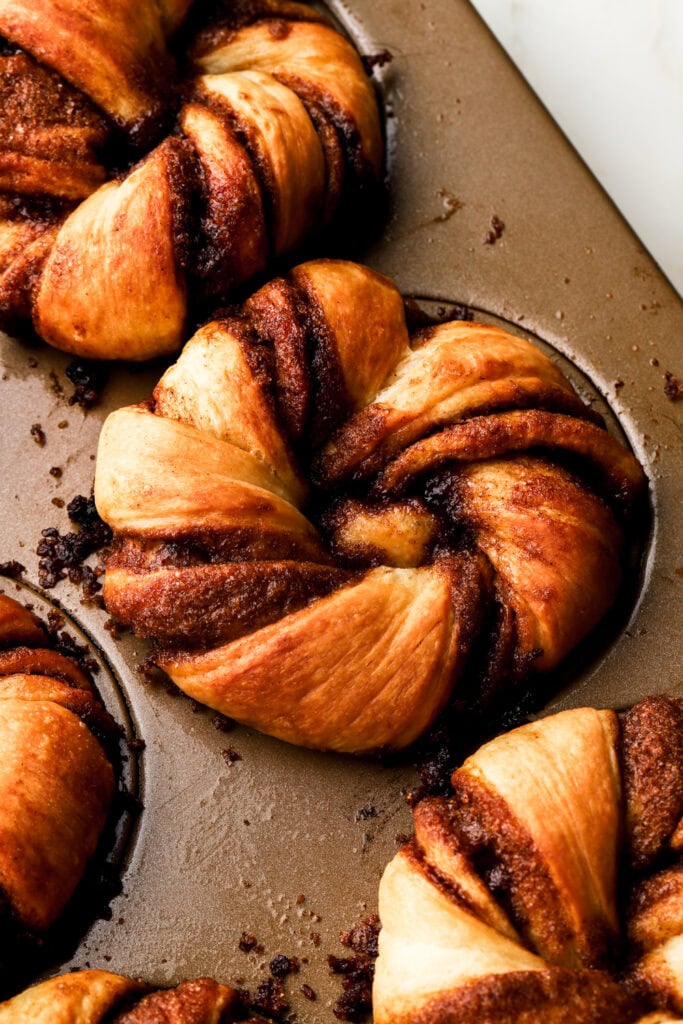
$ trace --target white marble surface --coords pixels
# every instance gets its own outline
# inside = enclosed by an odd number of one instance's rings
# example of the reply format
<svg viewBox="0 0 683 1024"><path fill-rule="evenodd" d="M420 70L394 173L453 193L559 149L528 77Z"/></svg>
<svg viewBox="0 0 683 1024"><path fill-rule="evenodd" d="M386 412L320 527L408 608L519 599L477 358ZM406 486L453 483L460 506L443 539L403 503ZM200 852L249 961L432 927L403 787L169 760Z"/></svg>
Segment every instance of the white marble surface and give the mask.
<svg viewBox="0 0 683 1024"><path fill-rule="evenodd" d="M683 0L474 0L472 2L610 196L677 289L683 296Z"/></svg>

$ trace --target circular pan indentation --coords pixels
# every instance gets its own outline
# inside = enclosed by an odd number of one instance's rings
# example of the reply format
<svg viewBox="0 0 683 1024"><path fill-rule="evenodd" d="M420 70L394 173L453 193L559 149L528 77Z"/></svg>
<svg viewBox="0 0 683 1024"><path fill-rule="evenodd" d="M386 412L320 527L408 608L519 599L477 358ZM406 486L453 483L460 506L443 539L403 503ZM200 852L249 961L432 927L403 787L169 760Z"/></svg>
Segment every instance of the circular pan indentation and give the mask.
<svg viewBox="0 0 683 1024"><path fill-rule="evenodd" d="M91 678L98 697L117 725L120 735L119 742L107 750L115 770L116 786L108 818L98 846L74 895L60 917L38 944L30 943L28 955L23 944L15 960L10 951L0 950L0 999L7 997L29 982L53 973L56 967L70 958L95 920L110 916L109 904L121 890L121 878L135 840L140 806L140 771L135 729L124 691L116 673L103 651L84 627L54 599L50 600L27 581L0 578L0 592L22 604L40 619L46 628L54 646L78 660Z"/></svg>

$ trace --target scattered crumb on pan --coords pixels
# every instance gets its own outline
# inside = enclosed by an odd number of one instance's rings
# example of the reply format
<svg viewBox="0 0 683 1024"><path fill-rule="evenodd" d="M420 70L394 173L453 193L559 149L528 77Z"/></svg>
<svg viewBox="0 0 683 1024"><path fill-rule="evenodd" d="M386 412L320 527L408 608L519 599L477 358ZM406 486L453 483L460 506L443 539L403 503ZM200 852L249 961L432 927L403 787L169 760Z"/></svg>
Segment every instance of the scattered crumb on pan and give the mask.
<svg viewBox="0 0 683 1024"><path fill-rule="evenodd" d="M93 566L85 564L90 556L101 551L111 543L112 536L110 528L98 515L92 493L89 497L77 495L67 504L67 514L77 530L62 534L53 526L42 530L42 538L35 551L39 556L39 585L45 589L52 589L61 581L68 577L71 582L79 586L85 601L92 601L103 587L99 581L104 569L100 564Z"/></svg>
<svg viewBox="0 0 683 1024"><path fill-rule="evenodd" d="M495 214L491 217L489 229L483 239L483 244L494 246L502 236L505 230L505 224L500 217Z"/></svg>
<svg viewBox="0 0 683 1024"><path fill-rule="evenodd" d="M16 560L9 560L4 562L0 562L0 576L14 580L20 579L26 571L26 568L23 564Z"/></svg>
<svg viewBox="0 0 683 1024"><path fill-rule="evenodd" d="M666 371L664 375L664 391L667 398L672 401L677 401L683 397L683 384L673 373Z"/></svg>
<svg viewBox="0 0 683 1024"><path fill-rule="evenodd" d="M99 403L108 380L109 371L106 365L100 362L85 360L74 360L65 369L66 376L74 386L74 391L68 401L69 405L77 405L87 411Z"/></svg>
<svg viewBox="0 0 683 1024"><path fill-rule="evenodd" d="M340 938L342 945L351 950L354 956L338 957L332 954L328 955L328 964L332 973L340 977L343 991L334 1004L333 1013L338 1020L357 1022L369 1021L372 1008L372 984L374 976L375 963L378 953L378 940L380 925L378 915L368 915L351 929L341 933Z"/></svg>

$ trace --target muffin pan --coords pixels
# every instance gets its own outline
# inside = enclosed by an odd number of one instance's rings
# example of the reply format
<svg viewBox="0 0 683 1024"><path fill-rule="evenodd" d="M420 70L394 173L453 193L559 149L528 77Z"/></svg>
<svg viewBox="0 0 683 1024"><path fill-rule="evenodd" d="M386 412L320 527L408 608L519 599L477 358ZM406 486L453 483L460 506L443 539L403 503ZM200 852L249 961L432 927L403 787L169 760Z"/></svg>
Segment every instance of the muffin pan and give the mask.
<svg viewBox="0 0 683 1024"><path fill-rule="evenodd" d="M490 319L551 346L583 394L593 397L614 430L622 430L651 478L651 530L629 617L571 673L548 710L585 704L622 707L651 692L683 693L680 665L683 630L683 405L665 392L667 372L683 380L683 305L472 9L462 0L429 0L408 6L395 0L335 0L329 6L365 54L392 54L378 73L389 119L390 210L382 233L369 250L353 255L395 278L403 292L418 298L431 312L458 302L470 305L476 318ZM330 1021L340 985L328 972L326 954L343 955L338 933L375 908L380 872L396 850L395 835L410 830L410 813L402 794L416 781L411 768L303 751L241 728L227 733L215 729L211 714L143 679L137 669L147 655L143 642L109 633L106 613L82 604L78 589L65 580L47 595L89 636L106 667L97 680L108 708L129 732L145 741L145 749L127 769L145 807L135 830L126 833L122 893L111 902L112 919L95 921L75 953L50 971L97 966L166 983L201 974L255 988L278 952L309 959L285 985L292 1005L305 1022ZM102 403L89 412L68 404L67 357L39 345L3 340L0 416L3 523L0 562L16 559L26 567L23 584L0 578L0 590L39 603L37 542L44 527L69 528L62 503L91 489L98 431L108 411L148 396L162 366L112 367ZM244 953L237 947L243 930L254 935L265 951ZM311 1003L298 992L304 982L319 996ZM40 423L46 440L41 448L30 433Z"/></svg>

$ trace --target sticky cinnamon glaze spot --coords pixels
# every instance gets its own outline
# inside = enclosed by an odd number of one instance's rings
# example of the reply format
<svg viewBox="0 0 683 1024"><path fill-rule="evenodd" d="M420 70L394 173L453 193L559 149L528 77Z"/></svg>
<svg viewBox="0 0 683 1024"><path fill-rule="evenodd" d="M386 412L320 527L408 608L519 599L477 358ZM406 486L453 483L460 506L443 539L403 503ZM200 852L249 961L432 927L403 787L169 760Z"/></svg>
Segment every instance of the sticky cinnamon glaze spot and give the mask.
<svg viewBox="0 0 683 1024"><path fill-rule="evenodd" d="M218 531L200 530L186 533L180 540L163 538L148 540L134 538L118 538L114 545L109 565L143 571L175 566L184 567L227 562L244 562L252 559L263 560L274 560L311 559L321 564L330 564L331 560L321 546L289 536L274 536L265 531L258 531L244 528L222 533Z"/></svg>
<svg viewBox="0 0 683 1024"><path fill-rule="evenodd" d="M623 503L628 509L641 486L641 473L635 470L632 458L622 445L597 426L573 416L533 409L500 413L493 416L481 415L419 442L397 458L381 474L375 486L378 493L400 494L405 492L415 477L434 471L450 463L465 463L533 449L551 448L581 458L596 473L600 490L614 503Z"/></svg>
<svg viewBox="0 0 683 1024"><path fill-rule="evenodd" d="M518 941L518 936L499 901L493 898L486 888L486 883L476 872L467 842L463 842L453 829L457 828L457 816L450 801L435 799L423 800L414 811L415 837L402 847L402 853L411 863L414 870L422 874L435 888L475 917L514 941ZM428 848L429 856L424 853Z"/></svg>
<svg viewBox="0 0 683 1024"><path fill-rule="evenodd" d="M324 309L316 302L315 295L307 286L307 282L299 277L293 287L300 313L307 325L308 343L308 370L311 382L311 420L309 426L311 444L315 447L338 425L349 411L351 404L339 359L336 345Z"/></svg>
<svg viewBox="0 0 683 1024"><path fill-rule="evenodd" d="M197 205L195 220L202 244L193 246L189 269L195 283L205 296L215 297L229 293L235 285L263 270L268 260L267 234L262 189L251 161L220 105L205 101L187 103L181 114L181 128L195 150Z"/></svg>
<svg viewBox="0 0 683 1024"><path fill-rule="evenodd" d="M340 201L345 187L349 188L350 195L356 197L370 187L373 176L372 169L363 155L361 138L355 125L330 95L293 74L279 74L277 79L294 91L303 102L321 137L325 154L330 194Z"/></svg>

